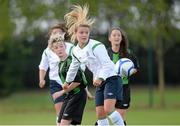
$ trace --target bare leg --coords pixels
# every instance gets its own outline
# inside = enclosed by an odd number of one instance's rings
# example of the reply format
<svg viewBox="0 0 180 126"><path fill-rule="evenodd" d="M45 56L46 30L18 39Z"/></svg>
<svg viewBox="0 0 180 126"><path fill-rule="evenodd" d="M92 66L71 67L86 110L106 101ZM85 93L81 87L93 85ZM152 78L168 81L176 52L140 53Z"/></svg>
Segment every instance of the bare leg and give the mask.
<svg viewBox="0 0 180 126"><path fill-rule="evenodd" d="M58 126L58 122L57 122L59 114L60 113L63 102L59 102L55 104L54 105L54 106L57 118L56 119L56 123ZM55 100L55 98L53 96L52 94L53 100Z"/></svg>
<svg viewBox="0 0 180 126"><path fill-rule="evenodd" d="M61 120L60 126L65 126L70 125L70 124L72 120L68 120L62 119Z"/></svg>
<svg viewBox="0 0 180 126"><path fill-rule="evenodd" d="M126 118L125 118L127 111L127 109L116 109L121 115L124 121Z"/></svg>
<svg viewBox="0 0 180 126"><path fill-rule="evenodd" d="M107 118L106 114L104 110L104 106L97 106L96 109L96 114L98 119L97 124L98 122L98 126L106 126L104 125L108 126L109 124L109 122Z"/></svg>
<svg viewBox="0 0 180 126"><path fill-rule="evenodd" d="M114 126L115 125L119 125L124 126L124 122L119 112L115 111L114 112L115 108L116 99L106 99L104 102L104 108L105 112L109 115L108 116L112 122Z"/></svg>

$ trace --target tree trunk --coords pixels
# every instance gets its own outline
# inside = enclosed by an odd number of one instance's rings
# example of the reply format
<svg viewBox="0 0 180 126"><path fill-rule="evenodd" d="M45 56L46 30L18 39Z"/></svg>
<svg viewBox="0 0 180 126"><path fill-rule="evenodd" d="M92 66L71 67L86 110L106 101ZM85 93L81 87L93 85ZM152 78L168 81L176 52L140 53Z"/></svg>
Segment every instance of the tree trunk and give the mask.
<svg viewBox="0 0 180 126"><path fill-rule="evenodd" d="M165 107L165 97L164 99L165 86L164 71L164 60L163 47L162 42L161 40L157 42L157 55L158 69L158 88L160 96L160 105L161 107Z"/></svg>

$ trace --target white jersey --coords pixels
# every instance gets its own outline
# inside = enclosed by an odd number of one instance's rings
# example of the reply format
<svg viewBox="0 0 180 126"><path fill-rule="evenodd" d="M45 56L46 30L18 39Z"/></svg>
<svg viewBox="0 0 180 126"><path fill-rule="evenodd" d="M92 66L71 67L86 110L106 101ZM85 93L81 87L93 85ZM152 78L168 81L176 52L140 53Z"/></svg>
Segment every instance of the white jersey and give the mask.
<svg viewBox="0 0 180 126"><path fill-rule="evenodd" d="M86 46L84 48L80 48L79 45L73 48L72 55L72 62L69 68L66 78L66 82L71 82L73 81L75 77L79 67L81 64L85 64L93 74L93 79L101 78L105 80L109 77L116 75L114 64L110 59L110 58L107 53L107 51L105 47L101 42L94 40L90 39Z"/></svg>
<svg viewBox="0 0 180 126"><path fill-rule="evenodd" d="M42 55L41 62L40 60L39 68L40 70L44 70L47 71L49 67L49 78L50 80L54 80L60 84L62 84L62 83L59 76L58 72L59 68L59 65L58 67L60 60L59 58L48 46L44 51ZM65 42L67 43L65 43L66 45L66 52L69 56L71 50L73 46L73 44Z"/></svg>

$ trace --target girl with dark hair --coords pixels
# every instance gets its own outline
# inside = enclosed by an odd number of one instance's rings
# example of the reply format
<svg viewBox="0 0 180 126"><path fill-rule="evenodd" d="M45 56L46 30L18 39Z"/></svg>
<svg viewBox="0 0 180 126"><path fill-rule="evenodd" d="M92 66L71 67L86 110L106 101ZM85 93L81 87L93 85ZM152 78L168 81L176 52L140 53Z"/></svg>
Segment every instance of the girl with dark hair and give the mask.
<svg viewBox="0 0 180 126"><path fill-rule="evenodd" d="M136 57L128 47L128 40L126 36L124 31L118 27L113 27L109 32L108 38L111 44L111 46L108 50L108 53L111 59L114 63L115 64L119 59L124 58L128 58L133 61L134 65L135 65L134 74L138 71L139 67L139 64ZM123 100L117 100L116 105L116 110L120 113L123 118L125 124L126 124L125 120L125 116L128 108L129 108L130 104L130 86L129 82L130 77L122 77L123 91Z"/></svg>

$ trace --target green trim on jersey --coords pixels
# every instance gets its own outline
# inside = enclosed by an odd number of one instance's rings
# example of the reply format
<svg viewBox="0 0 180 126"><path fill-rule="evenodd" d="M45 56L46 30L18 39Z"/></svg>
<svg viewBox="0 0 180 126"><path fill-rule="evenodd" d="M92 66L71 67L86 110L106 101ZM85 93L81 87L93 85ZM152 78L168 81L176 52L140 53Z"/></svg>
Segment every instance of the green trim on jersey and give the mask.
<svg viewBox="0 0 180 126"><path fill-rule="evenodd" d="M59 75L62 82L63 84L65 81L65 79L63 75L61 74L63 73L67 70L65 69L64 68L65 62L67 67L68 66L70 65L72 60L71 60L68 56L66 60L60 62L59 67L59 71L62 71L58 73L60 74Z"/></svg>
<svg viewBox="0 0 180 126"><path fill-rule="evenodd" d="M82 48L79 46L79 43L76 44L80 47L79 48L83 49L84 48L88 45L89 41L89 39Z"/></svg>
<svg viewBox="0 0 180 126"><path fill-rule="evenodd" d="M62 82L63 84L65 82L65 78L70 65L72 61L72 57L70 56L68 56L66 60L60 62L59 67L59 75ZM86 86L88 84L84 73L83 70L82 70L79 68L80 75L82 79L82 83ZM77 88L76 86L73 90L72 88L73 94L77 94L77 93L81 91L79 90L81 90L79 86Z"/></svg>
<svg viewBox="0 0 180 126"><path fill-rule="evenodd" d="M88 83L83 70L80 68L80 69L82 76L83 81L86 86ZM72 53L73 56L77 59L79 63L81 63L79 59Z"/></svg>
<svg viewBox="0 0 180 126"><path fill-rule="evenodd" d="M94 45L93 44L92 50L93 50L99 45L103 43L98 43Z"/></svg>
<svg viewBox="0 0 180 126"><path fill-rule="evenodd" d="M88 82L82 69L80 67L80 69L82 76L83 82L86 86L88 83Z"/></svg>
<svg viewBox="0 0 180 126"><path fill-rule="evenodd" d="M79 63L81 63L79 59L72 53L73 56L77 59Z"/></svg>
<svg viewBox="0 0 180 126"><path fill-rule="evenodd" d="M94 50L97 46L103 44L101 43L95 43L97 44L93 45L92 50L92 51L94 56L94 52L93 52Z"/></svg>
<svg viewBox="0 0 180 126"><path fill-rule="evenodd" d="M78 94L76 93L80 92L80 89L81 88L77 87L73 89L74 94Z"/></svg>
<svg viewBox="0 0 180 126"><path fill-rule="evenodd" d="M122 84L124 85L129 84L129 82L128 77L122 77Z"/></svg>
<svg viewBox="0 0 180 126"><path fill-rule="evenodd" d="M64 75L63 77L62 72L58 73L61 75L59 75L62 82L64 85L65 80ZM62 71L64 64L64 62L61 62L61 64L59 70Z"/></svg>
<svg viewBox="0 0 180 126"><path fill-rule="evenodd" d="M114 64L116 64L116 62L120 59L122 58L120 57L119 53L117 53L113 52L112 48L109 48L108 51L108 53L110 57ZM128 77L122 77L122 83L123 85L128 84L129 84L129 82ZM130 50L129 49L129 51L130 51Z"/></svg>
<svg viewBox="0 0 180 126"><path fill-rule="evenodd" d="M71 55L72 50L74 46L72 46L69 50L69 55Z"/></svg>
<svg viewBox="0 0 180 126"><path fill-rule="evenodd" d="M119 54L117 53L113 53L113 63L116 64L116 63L120 58Z"/></svg>

